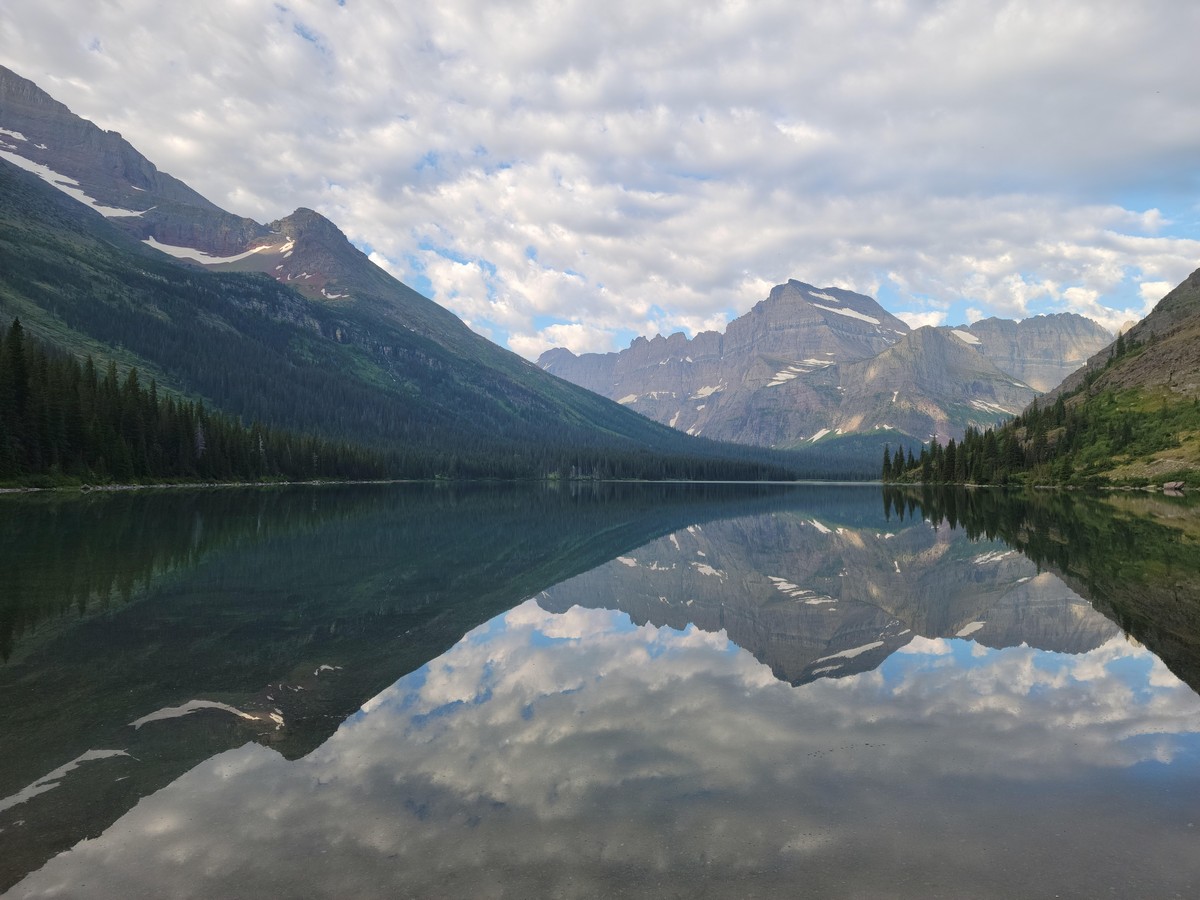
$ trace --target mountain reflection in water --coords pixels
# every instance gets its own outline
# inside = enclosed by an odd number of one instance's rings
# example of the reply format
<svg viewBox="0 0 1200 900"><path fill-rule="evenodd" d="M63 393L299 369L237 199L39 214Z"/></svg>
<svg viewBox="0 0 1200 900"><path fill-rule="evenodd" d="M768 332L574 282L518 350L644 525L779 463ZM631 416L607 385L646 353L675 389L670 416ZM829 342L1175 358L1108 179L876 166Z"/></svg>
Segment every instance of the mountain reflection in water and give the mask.
<svg viewBox="0 0 1200 900"><path fill-rule="evenodd" d="M269 659L242 668L248 681L213 692L202 666L153 700L161 713L199 699L253 712L288 694L332 691L310 708L336 714L325 729L284 707L280 729L211 708L131 727L132 710L123 707L37 771L40 776L89 749L131 753L79 764L113 769L88 781L98 795L147 764L171 772L92 827L92 838L27 871L12 896L800 896L1191 895L1200 876L1193 799L1200 784L1200 700L1150 649L1169 645L1171 669L1190 672L1199 651L1182 627L1136 639L1164 581L1154 567L1135 571L1136 607L1093 609L1087 590L1116 590L1082 550L1067 565L1034 551L1044 527L1112 534L1149 560L1148 540L1171 543L1180 568L1195 550L1190 531L1114 505L1050 511L996 493L985 523L954 511L953 528L939 499L889 496L886 510L879 488L797 488L740 495L733 489L692 496L680 486L675 495L583 497L504 492L417 498L394 490L327 505L342 512L263 542L219 550L119 612L137 634L167 612L199 615L220 594L268 599L277 580L290 599L254 614L239 604L235 633L274 636ZM74 799L71 772L55 787L0 810L0 848L38 818L37 805ZM28 655L0 687L46 679L45 667L66 665L50 644ZM467 633L413 657L407 632ZM79 640L93 623L86 618L56 640ZM231 662L209 641L213 671ZM35 782L29 777L1 792L11 798ZM329 638L330 622L345 623L347 635ZM396 609L379 605L385 584Z"/></svg>

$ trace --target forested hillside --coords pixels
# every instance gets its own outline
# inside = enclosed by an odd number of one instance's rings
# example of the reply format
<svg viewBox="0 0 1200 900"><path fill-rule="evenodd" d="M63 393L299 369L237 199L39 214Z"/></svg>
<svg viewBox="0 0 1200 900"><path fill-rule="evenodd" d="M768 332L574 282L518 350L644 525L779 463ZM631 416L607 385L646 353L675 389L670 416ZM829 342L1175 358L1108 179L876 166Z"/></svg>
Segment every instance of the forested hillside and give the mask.
<svg viewBox="0 0 1200 900"><path fill-rule="evenodd" d="M91 354L102 371L115 361L120 381L135 367L145 383L155 378L159 392L224 412L244 424L255 422L332 441L366 445L392 459L389 472L403 477L468 476L521 477L580 474L615 477L790 477L782 456L694 440L527 366L534 384L523 383L481 360L469 359L420 334L381 320L365 307L345 307L311 300L263 275L206 271L169 260L111 226L103 217L0 160L0 313L19 318L30 335L81 360Z"/></svg>
<svg viewBox="0 0 1200 900"><path fill-rule="evenodd" d="M82 365L73 356L51 353L36 342L27 341L19 320L13 321L0 341L0 483L22 479L103 481L236 480L339 478L384 478L392 467L383 455L346 445L266 428L257 423L248 427L206 409L203 404L159 395L156 382L143 385L136 367L119 380L115 363L110 362L102 376L90 356Z"/></svg>
<svg viewBox="0 0 1200 900"><path fill-rule="evenodd" d="M935 441L922 448L919 457L885 451L881 475L886 481L994 484L1010 483L1090 485L1119 484L1153 484L1200 481L1200 270L1168 294L1151 313L1040 403L1036 401L1000 429L968 430L961 444L951 440L944 447Z"/></svg>

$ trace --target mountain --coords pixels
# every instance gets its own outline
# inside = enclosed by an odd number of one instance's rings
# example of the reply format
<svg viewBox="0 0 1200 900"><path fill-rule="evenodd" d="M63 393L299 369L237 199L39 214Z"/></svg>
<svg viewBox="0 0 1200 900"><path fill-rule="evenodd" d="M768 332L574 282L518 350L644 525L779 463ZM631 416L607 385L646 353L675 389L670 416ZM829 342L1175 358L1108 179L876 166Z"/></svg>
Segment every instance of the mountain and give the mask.
<svg viewBox="0 0 1200 900"><path fill-rule="evenodd" d="M915 639L962 638L993 648L1028 646L1064 653L1086 653L1119 634L1119 629L1055 576L1040 572L1035 564L1000 541L973 542L963 531L936 527L921 519L890 523L885 533L874 515L859 523L845 517L855 503L829 504L829 516L816 509L821 495L814 489L804 509L697 524L651 542L540 594L536 602L549 612L564 613L573 606L622 610L635 624L724 634L770 668L775 677L794 685L869 672ZM860 503L876 512L877 494L863 494Z"/></svg>
<svg viewBox="0 0 1200 900"><path fill-rule="evenodd" d="M1194 399L1200 390L1200 268L1161 299L1145 318L1123 330L1119 341L1111 341L1090 356L1083 365L1047 395L1040 405L1047 406L1059 396L1076 395L1085 387L1090 396L1107 389L1134 389L1171 395L1178 399ZM1113 360L1119 345L1125 350L1141 347L1143 352L1118 355L1122 358Z"/></svg>
<svg viewBox="0 0 1200 900"><path fill-rule="evenodd" d="M990 319L965 327L913 330L869 297L834 287L819 288L794 280L774 288L767 299L730 323L725 333L704 332L689 340L681 333L649 340L638 338L622 353L576 355L560 347L546 352L537 361L543 369L619 402L674 428L719 439L772 447L807 448L835 443L843 454L864 446L875 460L882 444L903 435L913 441L960 438L968 427L987 427L1021 410L1037 393L1055 385L1112 336L1092 321L1075 315L1038 316L1020 323Z"/></svg>
<svg viewBox="0 0 1200 900"><path fill-rule="evenodd" d="M1110 343L1115 336L1092 320L1072 312L1029 317L1019 322L991 317L966 326L950 329L952 333L974 346L999 369L1042 393L1050 391L1081 366L1089 356Z"/></svg>
<svg viewBox="0 0 1200 900"><path fill-rule="evenodd" d="M222 409L242 419L369 444L394 451L403 474L543 475L551 472L619 475L718 475L715 462L749 452L691 439L557 378L477 335L454 315L377 268L328 220L308 208L266 225L230 214L156 167L119 136L81 119L27 80L0 68L0 318L19 317L27 330L44 344L139 370L163 389Z"/></svg>
<svg viewBox="0 0 1200 900"><path fill-rule="evenodd" d="M888 313L869 297L836 288L819 289L796 280L774 288L767 298L730 323L724 334L704 332L689 340L681 333L649 340L638 338L622 353L575 355L564 349L549 350L537 361L545 370L607 396L643 414L691 434L771 447L796 446L825 427L826 416L840 403L836 365L874 357L910 331L906 324Z"/></svg>
<svg viewBox="0 0 1200 900"><path fill-rule="evenodd" d="M30 81L0 65L0 158L34 173L63 192L98 211L141 238L153 237L165 243L195 245L214 255L238 253L250 241L267 235L267 229L253 221L225 212L180 181L160 171L114 131L106 131L77 116Z"/></svg>
<svg viewBox="0 0 1200 900"><path fill-rule="evenodd" d="M1128 329L1061 384L996 431L970 432L954 453L936 446L923 451L917 468L891 472L895 480L1002 482L1021 480L1037 484L1053 483L1142 485L1200 481L1200 269L1164 297L1145 319Z"/></svg>
<svg viewBox="0 0 1200 900"><path fill-rule="evenodd" d="M1053 416L1058 398L1064 399L1063 432L1047 434L1047 455L1075 477L1099 477L1120 482L1190 480L1193 485L1200 480L1200 270L1196 271L1160 300L1153 311L1093 357L1039 404Z"/></svg>
<svg viewBox="0 0 1200 900"><path fill-rule="evenodd" d="M968 428L990 425L1024 407L1037 393L1001 370L952 330L924 327L915 330L877 356L842 367L842 399L833 426L844 433L880 430L891 430L923 440L934 438L944 441Z"/></svg>

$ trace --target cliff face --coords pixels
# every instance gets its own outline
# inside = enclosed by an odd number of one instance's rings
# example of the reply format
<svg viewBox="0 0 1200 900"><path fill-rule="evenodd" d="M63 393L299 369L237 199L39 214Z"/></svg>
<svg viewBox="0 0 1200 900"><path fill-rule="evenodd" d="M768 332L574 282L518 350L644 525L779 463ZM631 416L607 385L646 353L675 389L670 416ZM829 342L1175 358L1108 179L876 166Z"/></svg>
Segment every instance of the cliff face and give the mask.
<svg viewBox="0 0 1200 900"><path fill-rule="evenodd" d="M1040 392L1052 387L1112 337L1093 321L1071 314L1035 317L1020 323L993 318L966 327L912 330L869 297L836 288L819 288L794 280L773 289L769 297L729 324L726 333L704 332L689 340L682 333L638 339L622 353L576 355L558 347L539 358L542 368L680 430L717 439L777 447L807 447L840 435L869 434L887 441L890 432L921 440L961 438L966 427L986 428L1020 411Z"/></svg>
<svg viewBox="0 0 1200 900"><path fill-rule="evenodd" d="M1019 322L994 318L989 318L951 332L966 340L973 336L978 342L974 346L999 369L1040 392L1050 391L1086 362L1087 358L1109 344L1115 337L1096 322L1074 313L1035 316Z"/></svg>
<svg viewBox="0 0 1200 900"><path fill-rule="evenodd" d="M729 325L725 333L705 332L689 339L681 333L652 339L638 338L622 353L574 355L563 349L550 350L538 360L544 369L613 399L641 413L680 430L717 439L769 446L790 446L810 438L826 426L840 402L837 365L870 358L898 342L911 329L869 297L837 288L819 288L794 280L773 289L768 297Z"/></svg>
<svg viewBox="0 0 1200 900"><path fill-rule="evenodd" d="M1016 414L1037 395L1035 391L995 366L975 348L946 329L919 328L876 357L842 367L843 400L837 414L836 427L847 433L886 429L920 438L937 437L941 442L960 437L967 426L986 428L1006 417Z"/></svg>

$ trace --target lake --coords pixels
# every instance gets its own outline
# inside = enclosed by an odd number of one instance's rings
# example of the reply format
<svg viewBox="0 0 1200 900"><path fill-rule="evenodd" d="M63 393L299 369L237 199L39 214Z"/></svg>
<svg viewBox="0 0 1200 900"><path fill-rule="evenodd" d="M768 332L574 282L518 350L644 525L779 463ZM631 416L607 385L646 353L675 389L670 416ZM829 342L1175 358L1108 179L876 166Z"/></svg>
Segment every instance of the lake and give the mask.
<svg viewBox="0 0 1200 900"><path fill-rule="evenodd" d="M1200 507L1185 498L884 489L878 486L565 484L554 486L333 486L0 496L0 889L6 897L1194 897L1200 889Z"/></svg>

